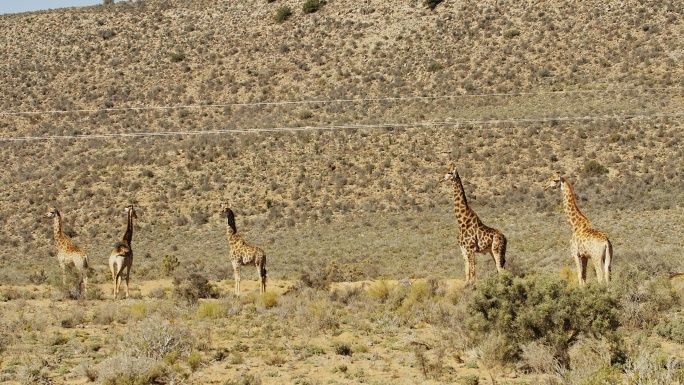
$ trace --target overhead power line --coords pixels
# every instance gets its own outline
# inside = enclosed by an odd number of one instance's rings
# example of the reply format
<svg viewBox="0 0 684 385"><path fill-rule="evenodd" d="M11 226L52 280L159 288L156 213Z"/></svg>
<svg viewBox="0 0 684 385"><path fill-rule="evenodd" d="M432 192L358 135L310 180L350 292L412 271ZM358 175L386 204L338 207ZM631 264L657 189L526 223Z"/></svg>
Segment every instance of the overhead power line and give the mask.
<svg viewBox="0 0 684 385"><path fill-rule="evenodd" d="M324 131L350 129L410 128L431 127L458 126L494 124L500 124L507 123L512 124L559 121L585 121L600 120L623 119L668 118L684 118L684 112L668 114L634 114L564 117L528 118L495 119L483 120L460 120L432 122L389 123L344 125L311 126L293 127L209 130L171 131L156 132L114 133L67 135L30 136L5 138L0 138L0 142L45 141L56 140L127 138L208 135L230 134L237 133L280 132L315 131Z"/></svg>
<svg viewBox="0 0 684 385"><path fill-rule="evenodd" d="M463 94L420 96L374 98L342 99L332 99L289 101L230 103L150 106L89 109L55 110L21 111L0 111L0 116L23 115L60 114L110 112L188 109L221 108L259 106L296 105L313 104L350 103L379 102L388 101L395 102L415 100L425 100L494 97L512 97L531 96L577 94L606 93L649 92L679 92L684 91L684 87L652 87L650 88L625 88L555 91L522 92L477 94Z"/></svg>

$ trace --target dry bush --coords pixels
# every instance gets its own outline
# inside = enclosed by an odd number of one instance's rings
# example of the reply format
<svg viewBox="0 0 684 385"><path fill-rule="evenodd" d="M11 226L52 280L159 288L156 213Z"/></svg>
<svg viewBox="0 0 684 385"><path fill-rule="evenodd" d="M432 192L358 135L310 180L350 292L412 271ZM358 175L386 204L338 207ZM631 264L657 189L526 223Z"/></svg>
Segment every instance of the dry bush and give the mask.
<svg viewBox="0 0 684 385"><path fill-rule="evenodd" d="M611 362L613 355L613 350L610 344L607 340L586 337L582 336L568 351L569 359L569 364L571 371L570 376L575 383L583 383L596 377L601 371L611 367ZM617 379L619 382L619 375Z"/></svg>
<svg viewBox="0 0 684 385"><path fill-rule="evenodd" d="M441 380L445 373L444 361L445 351L444 347L440 346L434 353L434 359L431 359L428 355L426 346L422 344L414 344L413 349L413 355L418 367L425 378L429 380Z"/></svg>
<svg viewBox="0 0 684 385"><path fill-rule="evenodd" d="M538 341L532 341L521 346L522 353L521 354L521 362L535 373L544 374L548 375L554 373L559 364L558 360L554 357L554 348L543 344Z"/></svg>
<svg viewBox="0 0 684 385"><path fill-rule="evenodd" d="M372 283L368 288L366 292L369 297L382 303L388 299L390 292L388 284L385 280L380 280Z"/></svg>
<svg viewBox="0 0 684 385"><path fill-rule="evenodd" d="M130 317L130 311L128 307L117 303L114 304L109 303L105 304L101 304L93 310L92 322L101 325L108 325L114 322L118 322L123 324L127 323Z"/></svg>
<svg viewBox="0 0 684 385"><path fill-rule="evenodd" d="M31 362L30 364L20 367L16 377L21 385L49 385L53 384L53 380L49 376L50 369L47 365L47 361L42 361L40 362Z"/></svg>
<svg viewBox="0 0 684 385"><path fill-rule="evenodd" d="M211 298L216 296L213 288L210 284L208 279L202 274L198 272L189 272L183 271L175 276L173 281L174 287L173 292L175 297L189 303L196 303L201 298Z"/></svg>
<svg viewBox="0 0 684 385"><path fill-rule="evenodd" d="M684 382L684 361L674 357L668 357L661 351L652 347L638 346L633 355L626 363L624 371L630 384L641 385L675 384Z"/></svg>
<svg viewBox="0 0 684 385"><path fill-rule="evenodd" d="M162 360L166 354L174 352L184 354L191 349L193 343L193 339L189 329L183 325L177 323L173 323L156 315L154 315L135 324L130 327L129 332L125 335L123 343L124 350L133 357L141 357L150 358L154 360Z"/></svg>
<svg viewBox="0 0 684 385"><path fill-rule="evenodd" d="M53 281L53 286L57 288L57 290L53 295L53 300L76 299L80 299L83 295L82 279L81 274L73 265L67 264L65 269L66 281L62 281L61 275ZM89 274L87 271L85 274Z"/></svg>
<svg viewBox="0 0 684 385"><path fill-rule="evenodd" d="M97 365L98 375L97 377L99 382L105 385L151 384L154 383L166 383L165 379L168 373L168 369L158 360L148 357L138 357L126 354L118 354L103 360Z"/></svg>

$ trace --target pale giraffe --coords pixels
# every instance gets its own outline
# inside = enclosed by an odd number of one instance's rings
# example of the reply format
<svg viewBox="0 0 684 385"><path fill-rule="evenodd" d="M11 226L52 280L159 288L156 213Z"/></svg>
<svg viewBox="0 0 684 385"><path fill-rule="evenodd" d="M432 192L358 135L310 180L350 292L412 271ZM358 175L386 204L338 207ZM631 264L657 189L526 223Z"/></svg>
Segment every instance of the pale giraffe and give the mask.
<svg viewBox="0 0 684 385"><path fill-rule="evenodd" d="M608 238L604 233L593 228L590 222L586 216L582 214L577 206L574 193L569 183L560 173L557 173L551 177L543 187L544 190L560 187L563 199L564 210L567 218L572 227L571 252L577 266L579 285L584 286L586 279L586 273L587 261L591 259L596 271L597 280L600 282L605 281L606 283L610 282L611 276L611 267L613 255L612 245Z"/></svg>
<svg viewBox="0 0 684 385"><path fill-rule="evenodd" d="M266 289L266 256L264 252L261 248L247 244L241 234L237 232L235 221L235 217L233 212L226 203L222 205L222 214L226 216L227 222L227 228L226 233L230 249L230 259L234 270L235 290L236 295L240 295L241 266L250 265L254 265L259 275L260 283L260 292L264 293Z"/></svg>
<svg viewBox="0 0 684 385"><path fill-rule="evenodd" d="M81 276L82 293L86 298L87 290L88 256L84 250L74 245L68 237L64 234L61 213L54 207L47 212L46 216L53 219L53 227L54 237L57 248L57 256L60 267L62 271L63 284L66 284L66 264L72 264Z"/></svg>
<svg viewBox="0 0 684 385"><path fill-rule="evenodd" d="M466 284L474 284L476 275L475 268L475 253L488 253L492 255L498 272L500 273L504 270L507 240L503 234L498 230L487 226L483 224L473 209L469 207L460 177L453 162L444 175L443 181L453 181L454 201L455 213L459 230L458 237L458 242L464 259L465 269Z"/></svg>
<svg viewBox="0 0 684 385"><path fill-rule="evenodd" d="M109 257L109 265L113 280L114 286L113 291L114 299L118 298L117 297L125 269L126 292L124 297L128 298L129 294L129 284L130 272L133 261L132 241L133 225L133 219L137 219L137 215L133 205L125 207L124 211L127 215L127 229L121 241L117 242Z"/></svg>

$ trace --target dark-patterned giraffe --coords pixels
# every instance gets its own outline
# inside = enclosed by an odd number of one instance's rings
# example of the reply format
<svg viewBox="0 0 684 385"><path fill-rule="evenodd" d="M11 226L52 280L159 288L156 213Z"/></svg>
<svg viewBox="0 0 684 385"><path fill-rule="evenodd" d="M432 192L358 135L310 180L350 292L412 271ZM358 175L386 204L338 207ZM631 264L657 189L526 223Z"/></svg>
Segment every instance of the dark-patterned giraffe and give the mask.
<svg viewBox="0 0 684 385"><path fill-rule="evenodd" d="M472 284L475 280L475 253L490 253L495 261L498 273L503 271L505 263L505 257L507 241L505 237L499 230L491 228L483 224L475 212L469 207L460 177L453 162L444 175L444 181L452 181L453 185L455 213L459 230L458 237L458 241L464 259L465 267L466 284Z"/></svg>
<svg viewBox="0 0 684 385"><path fill-rule="evenodd" d="M611 267L613 256L612 244L604 233L593 228L587 217L583 215L577 206L574 193L569 183L560 173L557 173L547 181L543 187L544 190L560 187L563 199L564 210L567 218L572 227L571 252L577 266L579 285L584 286L586 279L586 273L587 261L591 259L596 271L597 280L600 282L605 281L606 283L610 282L611 277Z"/></svg>
<svg viewBox="0 0 684 385"><path fill-rule="evenodd" d="M53 227L54 237L57 249L57 257L62 273L63 283L66 284L66 265L72 263L81 276L82 292L85 298L87 291L87 282L88 256L84 250L74 245L68 237L64 234L61 213L55 208L51 208L45 216L53 219Z"/></svg>
<svg viewBox="0 0 684 385"><path fill-rule="evenodd" d="M266 256L264 252L261 248L247 244L241 234L237 232L235 221L235 217L233 212L226 203L222 205L222 214L226 216L227 222L227 228L226 233L230 249L230 259L234 270L235 288L235 294L240 295L240 283L241 277L240 272L241 266L250 265L254 265L259 275L260 283L260 292L263 293L266 289Z"/></svg>
<svg viewBox="0 0 684 385"><path fill-rule="evenodd" d="M135 208L131 205L126 207L124 211L127 215L127 228L122 240L116 243L109 257L109 265L114 284L113 293L115 300L117 297L125 269L126 291L125 295L127 299L129 295L129 284L130 272L133 261L132 241L133 225L133 219L137 219Z"/></svg>

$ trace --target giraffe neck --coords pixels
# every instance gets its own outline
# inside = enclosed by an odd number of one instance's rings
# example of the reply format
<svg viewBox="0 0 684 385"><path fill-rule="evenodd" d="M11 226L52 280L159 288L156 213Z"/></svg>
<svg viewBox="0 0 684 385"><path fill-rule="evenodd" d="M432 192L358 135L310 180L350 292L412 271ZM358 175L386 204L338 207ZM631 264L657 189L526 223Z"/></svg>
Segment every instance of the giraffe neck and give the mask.
<svg viewBox="0 0 684 385"><path fill-rule="evenodd" d="M459 227L464 228L468 222L470 218L470 214L471 210L468 205L462 183L459 177L453 181L454 199L454 208L457 220Z"/></svg>
<svg viewBox="0 0 684 385"><path fill-rule="evenodd" d="M229 215L227 221L227 227L226 234L229 241L230 241L237 235L237 231L234 218L232 215Z"/></svg>
<svg viewBox="0 0 684 385"><path fill-rule="evenodd" d="M588 218L582 214L577 205L574 193L571 186L565 178L561 178L561 189L563 196L563 203L566 216L574 231L584 227L589 223Z"/></svg>
<svg viewBox="0 0 684 385"><path fill-rule="evenodd" d="M53 220L53 228L54 238L59 248L64 244L68 243L68 239L63 231L62 219L60 215L56 215Z"/></svg>
<svg viewBox="0 0 684 385"><path fill-rule="evenodd" d="M128 211L127 222L127 229L123 237L123 241L129 245L130 247L132 240L133 224L132 211Z"/></svg>

